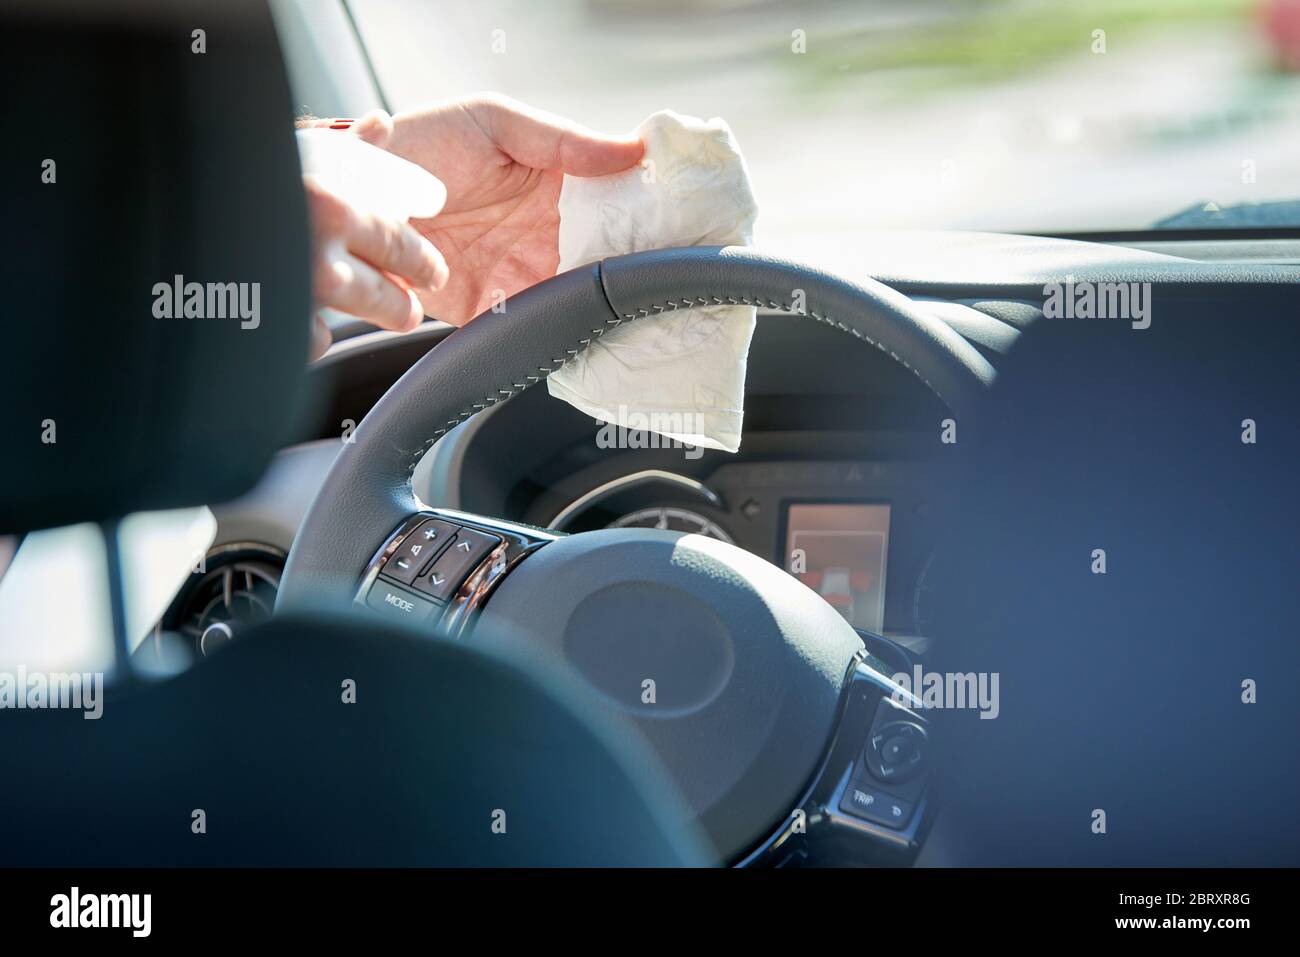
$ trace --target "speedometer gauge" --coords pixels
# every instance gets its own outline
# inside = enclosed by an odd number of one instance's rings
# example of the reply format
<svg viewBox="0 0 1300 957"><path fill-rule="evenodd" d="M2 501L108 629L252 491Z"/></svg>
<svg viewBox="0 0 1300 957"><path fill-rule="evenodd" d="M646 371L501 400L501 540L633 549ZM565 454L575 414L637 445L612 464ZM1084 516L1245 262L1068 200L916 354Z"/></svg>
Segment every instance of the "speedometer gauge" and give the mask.
<svg viewBox="0 0 1300 957"><path fill-rule="evenodd" d="M607 528L620 528L637 527L663 529L698 534L733 544L733 539L716 523L694 512L685 509L673 507L652 507L635 511L619 518L609 524Z"/></svg>

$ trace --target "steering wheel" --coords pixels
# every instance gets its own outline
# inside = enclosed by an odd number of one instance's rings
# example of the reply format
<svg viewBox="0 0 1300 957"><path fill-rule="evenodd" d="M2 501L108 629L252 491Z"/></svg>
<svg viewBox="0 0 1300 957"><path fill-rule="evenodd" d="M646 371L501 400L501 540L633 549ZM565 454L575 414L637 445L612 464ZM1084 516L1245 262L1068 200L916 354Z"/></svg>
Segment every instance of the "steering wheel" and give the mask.
<svg viewBox="0 0 1300 957"><path fill-rule="evenodd" d="M731 303L799 313L881 349L916 375L957 417L968 415L994 378L993 368L964 338L896 291L872 280L856 283L745 247L697 247L630 254L566 272L510 298L501 313L486 312L425 355L379 400L344 446L302 524L283 572L277 611L359 606L430 630L440 629L476 642L511 644L565 664L612 713L635 723L655 749L724 862L758 861L812 823L883 849L916 850L924 825L927 722L865 649L859 634L820 596L769 562L721 541L635 527L562 535L486 517L428 508L413 493L411 475L421 456L456 424L537 384L612 327L692 306Z"/></svg>

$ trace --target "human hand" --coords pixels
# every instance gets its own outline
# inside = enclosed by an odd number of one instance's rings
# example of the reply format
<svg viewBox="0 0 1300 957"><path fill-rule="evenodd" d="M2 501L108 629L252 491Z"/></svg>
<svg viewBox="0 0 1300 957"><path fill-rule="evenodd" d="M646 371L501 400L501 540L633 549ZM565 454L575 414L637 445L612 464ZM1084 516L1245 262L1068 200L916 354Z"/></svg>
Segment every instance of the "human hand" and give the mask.
<svg viewBox="0 0 1300 957"><path fill-rule="evenodd" d="M393 116L387 149L427 170L446 185L448 198L442 212L430 219L411 219L412 225L439 249L451 273L445 285L415 291L427 315L460 327L502 298L555 275L558 265L559 195L564 175L600 176L625 170L641 161L645 146L637 137L607 137L494 93Z"/></svg>
<svg viewBox="0 0 1300 957"><path fill-rule="evenodd" d="M313 288L316 307L328 307L356 316L387 330L409 331L421 323L425 315L416 292L441 288L448 280L448 266L436 248L409 225L360 212L308 175L304 183L313 234ZM392 120L386 113L378 112L366 115L352 127L352 133L382 149L392 135ZM319 358L331 344L330 332L320 312L315 313L310 358ZM308 125L327 125L329 120L309 121Z"/></svg>

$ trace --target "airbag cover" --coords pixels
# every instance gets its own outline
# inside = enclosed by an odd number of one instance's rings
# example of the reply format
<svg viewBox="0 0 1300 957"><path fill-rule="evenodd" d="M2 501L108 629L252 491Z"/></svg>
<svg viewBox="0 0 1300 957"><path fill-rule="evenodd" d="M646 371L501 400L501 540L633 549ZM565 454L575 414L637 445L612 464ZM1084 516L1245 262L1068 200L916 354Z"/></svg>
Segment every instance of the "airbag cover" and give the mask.
<svg viewBox="0 0 1300 957"><path fill-rule="evenodd" d="M602 707L635 723L656 750L723 859L734 859L756 844L796 805L830 739L843 681L861 641L851 627L819 596L777 567L734 546L700 536L643 529L610 529L566 537L547 545L509 574L487 605L474 639L562 662L586 684Z"/></svg>

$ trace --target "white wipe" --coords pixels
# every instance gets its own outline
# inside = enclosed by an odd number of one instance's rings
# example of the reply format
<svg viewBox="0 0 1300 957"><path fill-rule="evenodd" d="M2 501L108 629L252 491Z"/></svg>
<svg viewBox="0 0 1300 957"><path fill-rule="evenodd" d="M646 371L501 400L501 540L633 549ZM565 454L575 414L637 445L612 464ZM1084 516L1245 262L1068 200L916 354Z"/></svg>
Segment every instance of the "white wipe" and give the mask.
<svg viewBox="0 0 1300 957"><path fill-rule="evenodd" d="M610 330L547 379L549 393L601 421L657 432L683 443L735 452L739 449L743 419L743 397L747 355L756 320L754 307L727 305L678 310L624 324ZM757 209L742 156L728 125L721 119L702 120L665 111L650 115L637 129L647 148L641 167L596 179L565 176L559 200L559 271L611 256L673 246L751 244Z"/></svg>
<svg viewBox="0 0 1300 957"><path fill-rule="evenodd" d="M320 128L297 130L297 141L303 173L314 177L322 187L345 201L355 209L397 222L404 222L409 218L428 218L437 215L446 201L445 185L429 172L414 164L348 133Z"/></svg>

